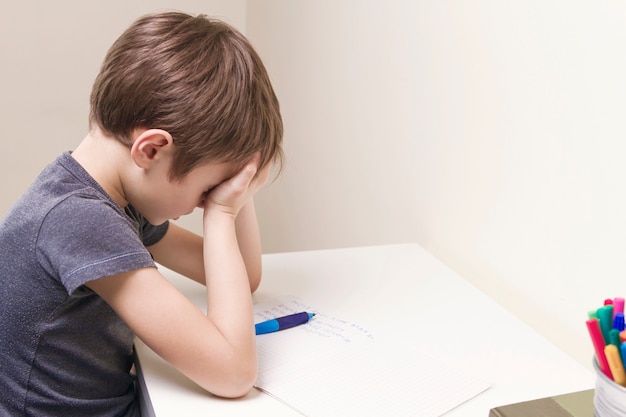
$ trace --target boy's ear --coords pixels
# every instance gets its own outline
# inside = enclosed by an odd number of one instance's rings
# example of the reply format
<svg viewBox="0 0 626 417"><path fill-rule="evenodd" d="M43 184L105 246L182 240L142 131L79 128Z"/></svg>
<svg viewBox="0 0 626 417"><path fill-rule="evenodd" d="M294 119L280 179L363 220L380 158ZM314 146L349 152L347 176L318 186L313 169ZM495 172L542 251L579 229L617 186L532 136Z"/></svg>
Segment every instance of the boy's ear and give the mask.
<svg viewBox="0 0 626 417"><path fill-rule="evenodd" d="M137 131L131 150L131 157L138 166L142 168L148 168L151 164L162 156L169 153L173 146L173 140L170 133L161 129L149 129L141 131Z"/></svg>

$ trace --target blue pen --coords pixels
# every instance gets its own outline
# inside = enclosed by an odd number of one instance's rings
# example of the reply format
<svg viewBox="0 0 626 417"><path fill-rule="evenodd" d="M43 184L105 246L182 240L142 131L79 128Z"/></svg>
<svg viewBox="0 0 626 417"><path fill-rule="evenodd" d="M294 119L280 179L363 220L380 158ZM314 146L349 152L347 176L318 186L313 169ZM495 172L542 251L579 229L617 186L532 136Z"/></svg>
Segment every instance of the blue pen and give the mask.
<svg viewBox="0 0 626 417"><path fill-rule="evenodd" d="M255 329L256 335L264 334L286 329L306 323L316 314L305 312L301 312L269 320L255 324Z"/></svg>

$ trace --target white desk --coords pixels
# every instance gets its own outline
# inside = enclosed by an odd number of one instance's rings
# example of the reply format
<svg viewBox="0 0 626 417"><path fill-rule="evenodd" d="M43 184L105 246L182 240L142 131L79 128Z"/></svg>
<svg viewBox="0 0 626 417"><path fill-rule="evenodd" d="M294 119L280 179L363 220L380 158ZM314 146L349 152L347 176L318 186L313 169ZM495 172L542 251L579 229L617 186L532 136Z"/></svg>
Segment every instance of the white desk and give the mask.
<svg viewBox="0 0 626 417"><path fill-rule="evenodd" d="M492 384L490 389L446 414L446 417L486 417L491 407L557 394L593 388L595 380L593 373L578 363L416 244L405 244L263 255L264 276L261 286L255 295L255 300L261 300L271 294L291 294L345 318L362 324L378 337L393 337L416 346L419 350L441 358L470 373L480 373ZM254 389L247 397L236 400L224 400L208 395L161 359L138 340L136 347L140 365L140 379L145 399L150 402L157 417L218 415L227 416L269 415L294 417L301 415L275 399ZM171 272L168 276L198 306L205 308L204 288Z"/></svg>

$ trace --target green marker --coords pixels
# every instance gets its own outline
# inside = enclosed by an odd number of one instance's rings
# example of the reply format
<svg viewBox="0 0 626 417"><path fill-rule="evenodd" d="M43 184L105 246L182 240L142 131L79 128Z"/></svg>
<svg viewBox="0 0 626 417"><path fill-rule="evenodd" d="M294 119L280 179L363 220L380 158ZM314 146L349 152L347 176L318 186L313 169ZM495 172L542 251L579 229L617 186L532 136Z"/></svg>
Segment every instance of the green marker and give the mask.
<svg viewBox="0 0 626 417"><path fill-rule="evenodd" d="M604 338L605 344L609 344L609 333L612 328L613 312L613 305L606 305L601 307L597 310L597 315L602 333Z"/></svg>

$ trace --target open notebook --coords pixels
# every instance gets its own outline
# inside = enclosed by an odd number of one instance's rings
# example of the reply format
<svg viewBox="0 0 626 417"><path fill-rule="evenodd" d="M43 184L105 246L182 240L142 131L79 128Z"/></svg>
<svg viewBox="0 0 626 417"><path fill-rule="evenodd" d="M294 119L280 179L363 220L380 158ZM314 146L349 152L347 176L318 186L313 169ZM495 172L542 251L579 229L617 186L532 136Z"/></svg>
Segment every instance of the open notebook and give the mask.
<svg viewBox="0 0 626 417"><path fill-rule="evenodd" d="M489 383L476 376L462 374L436 359L417 352L409 346L393 340L379 340L366 329L357 324L325 313L293 297L286 297L279 300L267 301L255 305L255 322L302 311L316 312L316 316L305 325L283 331L256 336L259 359L259 375L256 387L281 401L307 417L390 415L397 417L409 416L438 417L489 388Z"/></svg>

